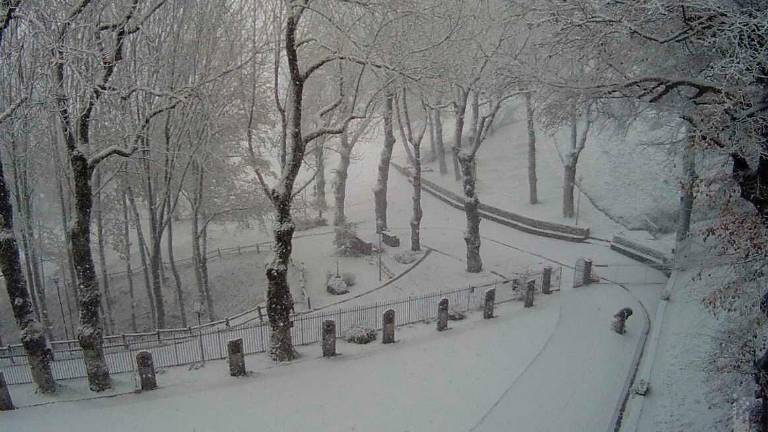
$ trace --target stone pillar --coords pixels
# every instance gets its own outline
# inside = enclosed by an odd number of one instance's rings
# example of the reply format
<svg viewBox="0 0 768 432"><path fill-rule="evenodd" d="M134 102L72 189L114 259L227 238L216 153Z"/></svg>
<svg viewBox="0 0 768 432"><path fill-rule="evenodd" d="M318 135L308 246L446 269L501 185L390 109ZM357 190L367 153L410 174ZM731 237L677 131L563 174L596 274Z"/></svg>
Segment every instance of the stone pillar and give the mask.
<svg viewBox="0 0 768 432"><path fill-rule="evenodd" d="M552 266L547 266L543 268L542 279L542 294L551 294L551 286Z"/></svg>
<svg viewBox="0 0 768 432"><path fill-rule="evenodd" d="M227 342L227 348L229 372L231 376L243 376L247 375L244 358L243 339L239 338Z"/></svg>
<svg viewBox="0 0 768 432"><path fill-rule="evenodd" d="M592 281L592 260L590 259L586 259L585 258L584 263L583 281L582 282L584 286L589 285Z"/></svg>
<svg viewBox="0 0 768 432"><path fill-rule="evenodd" d="M0 372L0 411L5 411L14 410L15 408L12 401L8 386L5 380L4 376L2 372Z"/></svg>
<svg viewBox="0 0 768 432"><path fill-rule="evenodd" d="M448 318L449 302L447 298L442 298L438 304L437 325L437 331L443 331L449 327L447 326Z"/></svg>
<svg viewBox="0 0 768 432"><path fill-rule="evenodd" d="M332 357L336 355L336 326L334 320L324 320L322 328L322 347L323 357Z"/></svg>
<svg viewBox="0 0 768 432"><path fill-rule="evenodd" d="M136 360L141 387L141 391L148 390L152 390L157 388L156 376L151 352L145 351L141 351L136 356Z"/></svg>
<svg viewBox="0 0 768 432"><path fill-rule="evenodd" d="M486 319L490 319L494 317L494 311L495 295L496 289L492 288L485 291L484 299L484 303L483 318Z"/></svg>
<svg viewBox="0 0 768 432"><path fill-rule="evenodd" d="M383 330L382 343L387 344L395 342L395 312L392 308L388 310L383 313Z"/></svg>
<svg viewBox="0 0 768 432"><path fill-rule="evenodd" d="M524 296L524 307L528 308L533 307L534 303L535 280L531 280L527 282L526 289Z"/></svg>

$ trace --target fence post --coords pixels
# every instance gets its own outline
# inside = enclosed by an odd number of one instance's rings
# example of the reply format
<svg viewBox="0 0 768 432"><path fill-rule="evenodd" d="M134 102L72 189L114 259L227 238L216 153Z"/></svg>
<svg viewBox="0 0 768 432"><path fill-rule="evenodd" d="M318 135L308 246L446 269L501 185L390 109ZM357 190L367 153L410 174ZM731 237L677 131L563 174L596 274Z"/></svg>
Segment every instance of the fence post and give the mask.
<svg viewBox="0 0 768 432"><path fill-rule="evenodd" d="M246 371L244 359L243 340L242 338L232 340L228 341L227 346L228 359L229 371L231 376L246 376Z"/></svg>
<svg viewBox="0 0 768 432"><path fill-rule="evenodd" d="M495 295L496 291L495 287L490 289L486 290L484 298L484 304L483 319L490 319L494 317L494 311Z"/></svg>
<svg viewBox="0 0 768 432"><path fill-rule="evenodd" d="M447 329L449 302L448 298L442 298L439 302L438 306L437 325L437 331L443 331Z"/></svg>
<svg viewBox="0 0 768 432"><path fill-rule="evenodd" d="M323 322L322 333L322 345L323 357L331 357L336 355L336 325L334 320L326 320Z"/></svg>
<svg viewBox="0 0 768 432"><path fill-rule="evenodd" d="M395 312L393 309L389 309L383 313L383 328L382 343L387 344L395 342Z"/></svg>
<svg viewBox="0 0 768 432"><path fill-rule="evenodd" d="M218 256L220 260L224 259L222 257L221 249L219 248L217 248Z"/></svg>
<svg viewBox="0 0 768 432"><path fill-rule="evenodd" d="M592 260L590 259L586 259L585 258L584 263L583 281L582 282L584 286L589 285L592 281Z"/></svg>
<svg viewBox="0 0 768 432"><path fill-rule="evenodd" d="M529 280L527 283L526 290L524 296L524 307L527 308L533 307L534 303L535 280Z"/></svg>
<svg viewBox="0 0 768 432"><path fill-rule="evenodd" d="M147 351L140 351L136 357L136 361L140 382L140 387L142 391L149 390L153 390L157 388L156 376L153 361L152 354Z"/></svg>
<svg viewBox="0 0 768 432"><path fill-rule="evenodd" d="M259 318L260 323L263 324L263 317L261 307L261 305L258 305L257 308L257 310Z"/></svg>
<svg viewBox="0 0 768 432"><path fill-rule="evenodd" d="M542 279L542 294L551 294L551 286L552 266L547 266L543 268Z"/></svg>
<svg viewBox="0 0 768 432"><path fill-rule="evenodd" d="M8 386L5 380L4 374L0 370L0 411L14 410L15 408L12 401Z"/></svg>

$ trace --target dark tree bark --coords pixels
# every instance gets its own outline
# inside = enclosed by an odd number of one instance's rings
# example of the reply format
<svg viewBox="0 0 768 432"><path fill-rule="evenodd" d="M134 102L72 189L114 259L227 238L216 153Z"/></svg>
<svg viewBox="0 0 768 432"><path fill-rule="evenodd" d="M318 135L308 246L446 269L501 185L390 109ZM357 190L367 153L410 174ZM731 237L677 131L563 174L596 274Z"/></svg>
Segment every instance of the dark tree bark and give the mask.
<svg viewBox="0 0 768 432"><path fill-rule="evenodd" d="M130 205L135 223L135 228L137 236L139 253L143 269L144 283L147 295L151 318L153 327L158 329L155 311L154 296L150 279L150 274L146 250L146 244L141 224L139 212L136 203L132 188L128 187L127 193L128 201Z"/></svg>
<svg viewBox="0 0 768 432"><path fill-rule="evenodd" d="M121 195L122 201L123 229L123 235L126 271L126 275L128 283L130 305L131 327L132 332L136 333L138 331L136 317L136 306L131 259L130 223L127 194L124 190Z"/></svg>
<svg viewBox="0 0 768 432"><path fill-rule="evenodd" d="M462 148L462 140L466 110L469 92L466 90L459 88L458 90L458 98L455 107L455 123L453 141L453 156L455 180L461 180L463 168L460 167L459 154Z"/></svg>
<svg viewBox="0 0 768 432"><path fill-rule="evenodd" d="M690 141L684 151L682 163L683 167L683 173L682 191L680 199L680 212L676 236L676 243L678 248L681 242L687 238L690 230L691 219L695 196L694 195L694 189L697 179L694 149Z"/></svg>
<svg viewBox="0 0 768 432"><path fill-rule="evenodd" d="M563 210L563 216L567 218L571 218L575 216L574 200L574 191L576 183L576 169L580 154L584 149L589 131L592 123L591 116L591 103L587 103L584 115L585 121L581 137L579 137L578 130L578 125L579 121L575 105L571 107L571 144L570 149L564 157Z"/></svg>
<svg viewBox="0 0 768 432"><path fill-rule="evenodd" d="M422 170L421 163L421 159L420 142L414 142L413 145L414 156L413 171L413 184L412 207L412 217L410 222L411 232L411 251L421 251L420 234L420 225L423 214L421 204L421 174Z"/></svg>
<svg viewBox="0 0 768 432"><path fill-rule="evenodd" d="M94 178L94 185L98 189L94 197L95 201L96 220L97 240L99 259L99 265L101 273L104 298L103 301L106 307L107 328L108 332L117 333L112 311L112 302L109 289L109 277L106 265L105 240L103 222L103 204L100 191L101 185L101 174L100 169L96 168Z"/></svg>
<svg viewBox="0 0 768 432"><path fill-rule="evenodd" d="M13 229L13 211L2 165L0 160L0 265L16 322L21 332L21 341L29 360L33 380L41 393L54 393L56 388L50 365L52 358L52 353L42 327L36 319L31 306L30 297L22 271L18 248Z"/></svg>
<svg viewBox="0 0 768 432"><path fill-rule="evenodd" d="M315 205L318 212L318 218L323 218L323 214L328 206L325 191L326 186L325 173L325 136L319 139L314 151L317 174L316 175L314 189Z"/></svg>
<svg viewBox="0 0 768 432"><path fill-rule="evenodd" d="M333 222L335 229L335 243L336 247L344 247L344 236L346 228L345 206L346 192L346 186L351 153L353 147L350 142L347 132L346 131L340 135L339 158L339 163L335 171L334 186L334 217Z"/></svg>
<svg viewBox="0 0 768 432"><path fill-rule="evenodd" d="M178 270L175 263L175 259L173 249L173 215L168 213L167 234L167 252L169 261L169 265L174 278L176 292L180 316L182 323L182 327L187 327L187 322L182 284Z"/></svg>
<svg viewBox="0 0 768 432"><path fill-rule="evenodd" d="M476 273L482 271L483 265L480 253L481 240L479 228L480 224L479 205L479 200L476 192L475 185L474 154L463 151L459 153L458 158L462 171L464 200L465 211L467 222L466 229L464 237L467 249L467 272Z"/></svg>
<svg viewBox="0 0 768 432"><path fill-rule="evenodd" d="M439 166L439 172L442 176L447 173L447 168L445 151L445 147L443 137L443 130L441 117L441 113L439 109L433 109L433 120L435 133L435 137L437 153L437 158Z"/></svg>
<svg viewBox="0 0 768 432"><path fill-rule="evenodd" d="M377 233L387 230L387 191L389 170L391 157L395 141L393 126L393 101L394 95L389 91L385 98L383 111L384 131L384 140L377 171L377 180L373 189L375 209L375 213L376 229Z"/></svg>
<svg viewBox="0 0 768 432"><path fill-rule="evenodd" d="M525 98L527 120L528 136L528 170L529 192L529 200L530 204L538 204L537 183L536 160L536 137L534 125L534 112L531 94L530 92L526 92L524 96Z"/></svg>

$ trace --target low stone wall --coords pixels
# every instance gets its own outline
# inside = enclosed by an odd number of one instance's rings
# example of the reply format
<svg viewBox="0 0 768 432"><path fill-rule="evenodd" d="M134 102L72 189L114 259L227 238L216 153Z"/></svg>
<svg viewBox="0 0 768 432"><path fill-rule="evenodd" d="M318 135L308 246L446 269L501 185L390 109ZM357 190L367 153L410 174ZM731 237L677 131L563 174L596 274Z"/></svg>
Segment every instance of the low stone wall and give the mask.
<svg viewBox="0 0 768 432"><path fill-rule="evenodd" d="M582 242L588 239L590 235L589 229L543 221L524 216L494 207L480 202L479 211L481 217L530 234L574 242ZM460 210L464 210L464 197L423 178L421 182L423 190L449 205ZM411 173L405 168L393 162L391 164L400 173L411 180Z"/></svg>
<svg viewBox="0 0 768 432"><path fill-rule="evenodd" d="M671 274L671 259L664 253L633 241L621 236L615 235L612 240L611 245L611 249L634 260L641 262L664 273L668 278Z"/></svg>

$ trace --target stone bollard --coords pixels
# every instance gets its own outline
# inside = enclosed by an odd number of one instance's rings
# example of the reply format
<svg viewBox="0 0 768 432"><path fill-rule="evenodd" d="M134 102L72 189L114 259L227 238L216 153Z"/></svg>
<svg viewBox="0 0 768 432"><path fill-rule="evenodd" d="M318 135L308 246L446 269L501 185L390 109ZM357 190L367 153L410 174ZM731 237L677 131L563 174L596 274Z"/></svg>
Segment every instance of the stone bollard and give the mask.
<svg viewBox="0 0 768 432"><path fill-rule="evenodd" d="M334 320L324 320L322 328L322 347L323 357L332 357L336 355L336 326Z"/></svg>
<svg viewBox="0 0 768 432"><path fill-rule="evenodd" d="M582 283L584 286L589 285L592 281L592 260L590 259L585 259L584 262L583 280Z"/></svg>
<svg viewBox="0 0 768 432"><path fill-rule="evenodd" d="M531 280L527 282L526 290L524 296L524 307L529 308L534 306L535 280Z"/></svg>
<svg viewBox="0 0 768 432"><path fill-rule="evenodd" d="M141 390L153 390L157 388L156 375L153 362L152 355L149 351L141 351L136 356L136 361L140 380Z"/></svg>
<svg viewBox="0 0 768 432"><path fill-rule="evenodd" d="M437 323L437 331L445 331L448 327L447 322L448 324L449 308L449 302L447 298L442 298L439 302L438 306Z"/></svg>
<svg viewBox="0 0 768 432"><path fill-rule="evenodd" d="M626 331L626 321L633 313L631 308L626 307L622 309L613 316L612 326L612 330L619 334L624 334Z"/></svg>
<svg viewBox="0 0 768 432"><path fill-rule="evenodd" d="M14 410L15 406L13 405L9 389L4 377L4 373L0 372L0 411L5 411Z"/></svg>
<svg viewBox="0 0 768 432"><path fill-rule="evenodd" d="M495 295L496 289L492 288L485 291L484 301L483 318L486 319L490 319L494 317L494 311Z"/></svg>
<svg viewBox="0 0 768 432"><path fill-rule="evenodd" d="M551 285L552 267L548 266L544 267L542 275L542 294L551 294Z"/></svg>
<svg viewBox="0 0 768 432"><path fill-rule="evenodd" d="M227 341L227 348L229 372L231 376L245 376L247 375L244 358L243 342L242 338Z"/></svg>
<svg viewBox="0 0 768 432"><path fill-rule="evenodd" d="M382 343L387 344L395 342L395 312L392 308L388 310L383 313L383 328Z"/></svg>

